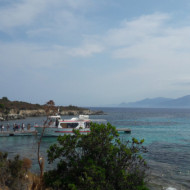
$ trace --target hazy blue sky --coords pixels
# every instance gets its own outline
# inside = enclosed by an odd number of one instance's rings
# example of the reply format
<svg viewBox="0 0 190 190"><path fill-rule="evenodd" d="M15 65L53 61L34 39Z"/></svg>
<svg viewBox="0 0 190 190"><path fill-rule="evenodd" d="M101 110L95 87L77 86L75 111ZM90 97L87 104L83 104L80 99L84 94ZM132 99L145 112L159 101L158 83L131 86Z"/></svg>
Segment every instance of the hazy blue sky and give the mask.
<svg viewBox="0 0 190 190"><path fill-rule="evenodd" d="M57 105L62 105L97 106L101 105L114 104L139 100L144 98L165 97L175 98L190 94L190 0L184 0L66 0L0 0L0 97L6 96L11 100L19 100L43 104L52 98Z"/></svg>

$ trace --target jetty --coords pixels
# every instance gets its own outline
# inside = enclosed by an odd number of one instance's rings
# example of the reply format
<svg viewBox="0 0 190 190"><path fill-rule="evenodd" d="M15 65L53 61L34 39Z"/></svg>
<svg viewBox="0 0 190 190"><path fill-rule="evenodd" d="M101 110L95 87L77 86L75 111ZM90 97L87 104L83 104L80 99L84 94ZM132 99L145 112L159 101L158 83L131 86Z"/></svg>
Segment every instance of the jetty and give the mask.
<svg viewBox="0 0 190 190"><path fill-rule="evenodd" d="M0 131L0 137L11 136L32 136L37 135L37 131L33 130L26 130L22 131ZM131 129L125 128L116 128L116 129L118 132L131 133Z"/></svg>
<svg viewBox="0 0 190 190"><path fill-rule="evenodd" d="M116 129L118 132L131 133L131 129L125 128L116 128Z"/></svg>
<svg viewBox="0 0 190 190"><path fill-rule="evenodd" d="M28 136L37 135L37 132L33 130L26 130L22 131L0 131L0 137L9 136Z"/></svg>

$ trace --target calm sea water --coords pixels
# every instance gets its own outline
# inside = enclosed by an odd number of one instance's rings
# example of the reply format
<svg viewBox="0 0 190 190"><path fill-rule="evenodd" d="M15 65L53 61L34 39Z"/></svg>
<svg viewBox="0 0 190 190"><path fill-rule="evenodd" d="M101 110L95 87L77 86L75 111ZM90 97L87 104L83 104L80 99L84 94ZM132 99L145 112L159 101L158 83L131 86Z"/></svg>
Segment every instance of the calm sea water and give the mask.
<svg viewBox="0 0 190 190"><path fill-rule="evenodd" d="M130 139L134 137L138 139L145 139L144 145L148 148L147 159L150 168L149 173L149 179L150 189L155 190L167 189L168 190L190 190L190 109L161 109L113 108L91 108L97 110L103 110L107 115L95 116L91 116L91 118L97 119L105 119L113 125L119 128L130 128L133 132L129 134L120 133L120 137L124 140ZM29 157L33 162L33 171L38 172L38 167L36 157L37 137L0 137L0 151L4 151L8 152L10 157L19 154L23 157ZM46 156L46 151L51 144L56 142L56 138L52 137L47 137L42 139L41 152L42 156ZM17 123L21 124L22 122L32 124L41 122L46 118L42 117L36 118L28 118L24 120L9 121L10 124ZM46 161L46 169L50 169L54 166L49 166ZM68 118L67 116L62 118ZM8 122L4 122L5 125Z"/></svg>

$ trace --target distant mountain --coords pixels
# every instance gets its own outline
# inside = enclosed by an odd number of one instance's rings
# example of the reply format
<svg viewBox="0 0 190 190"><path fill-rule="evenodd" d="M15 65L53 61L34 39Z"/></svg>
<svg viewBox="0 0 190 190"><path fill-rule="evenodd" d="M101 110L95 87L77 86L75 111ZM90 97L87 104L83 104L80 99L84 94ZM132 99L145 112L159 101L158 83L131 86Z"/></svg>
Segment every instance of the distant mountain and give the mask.
<svg viewBox="0 0 190 190"><path fill-rule="evenodd" d="M170 107L174 107L179 108L177 107L186 108L190 108L190 95L189 95L175 99L169 101L163 102L160 104L161 106Z"/></svg>
<svg viewBox="0 0 190 190"><path fill-rule="evenodd" d="M148 108L190 108L190 95L189 95L175 99L159 97L157 98L151 98L153 99L147 98L136 102L124 103L124 102L118 105L120 107L131 107Z"/></svg>

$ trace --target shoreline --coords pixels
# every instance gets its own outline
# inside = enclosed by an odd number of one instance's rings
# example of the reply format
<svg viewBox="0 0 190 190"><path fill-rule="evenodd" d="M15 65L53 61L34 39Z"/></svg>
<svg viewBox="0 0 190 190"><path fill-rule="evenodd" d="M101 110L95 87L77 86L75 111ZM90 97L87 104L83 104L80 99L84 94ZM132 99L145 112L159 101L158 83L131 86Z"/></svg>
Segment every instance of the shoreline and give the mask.
<svg viewBox="0 0 190 190"><path fill-rule="evenodd" d="M0 121L7 121L12 120L25 119L29 117L37 117L46 116L46 113L44 109L41 109L37 110L20 110L19 112L16 110L12 110L7 114L3 114L5 113L0 112ZM59 115L64 116L69 116L86 115L105 115L105 114L102 110L94 111L87 109L83 109L85 110L66 110L60 111Z"/></svg>

